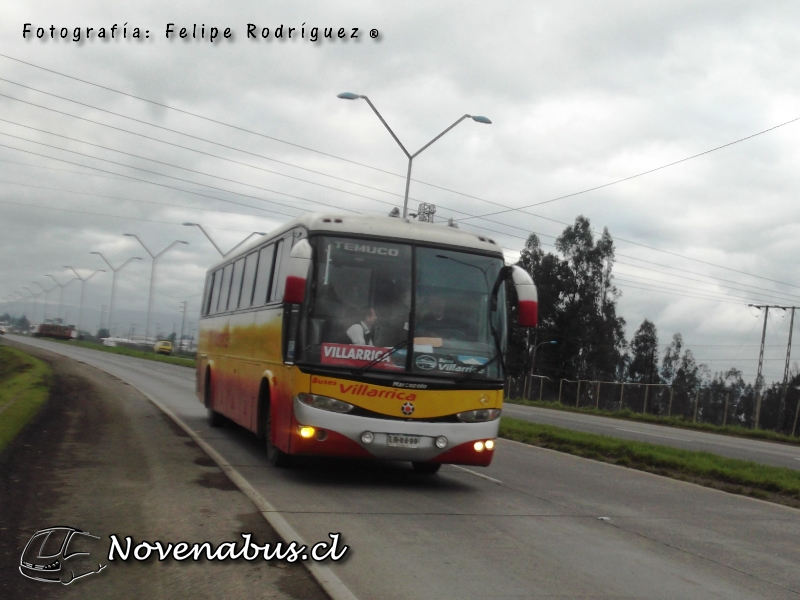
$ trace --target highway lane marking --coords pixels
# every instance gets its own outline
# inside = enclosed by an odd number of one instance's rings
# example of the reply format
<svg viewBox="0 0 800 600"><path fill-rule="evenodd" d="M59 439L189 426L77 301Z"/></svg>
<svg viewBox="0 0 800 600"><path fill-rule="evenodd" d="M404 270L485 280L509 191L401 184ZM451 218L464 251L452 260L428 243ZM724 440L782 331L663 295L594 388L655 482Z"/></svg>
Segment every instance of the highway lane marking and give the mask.
<svg viewBox="0 0 800 600"><path fill-rule="evenodd" d="M502 481L496 479L488 476L457 465L449 465L456 469L464 471L473 475L480 478L485 479L491 482L502 485Z"/></svg>
<svg viewBox="0 0 800 600"><path fill-rule="evenodd" d="M676 440L688 442L692 441L691 439L681 438L670 436L652 433L645 432L637 430L633 430L621 428L616 428L617 430L652 436L659 437Z"/></svg>

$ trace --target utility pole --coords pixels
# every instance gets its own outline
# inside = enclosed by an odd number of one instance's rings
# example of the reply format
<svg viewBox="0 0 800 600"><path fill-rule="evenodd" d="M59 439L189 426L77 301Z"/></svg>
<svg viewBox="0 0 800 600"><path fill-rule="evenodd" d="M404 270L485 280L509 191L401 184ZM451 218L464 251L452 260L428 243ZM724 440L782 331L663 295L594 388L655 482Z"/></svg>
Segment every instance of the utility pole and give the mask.
<svg viewBox="0 0 800 600"><path fill-rule="evenodd" d="M187 301L182 301L182 319L181 332L180 337L178 341L178 348L180 352L182 350L183 336L184 335L185 317L186 313Z"/></svg>
<svg viewBox="0 0 800 600"><path fill-rule="evenodd" d="M762 401L761 388L762 370L768 312L770 308L775 308L783 310L790 310L791 308L792 313L785 366L783 392L781 402L780 421L782 423L788 382L788 377L792 334L794 315L796 307L792 306L768 305L759 305L749 304L748 306L760 309L764 308L764 322L761 341L757 376L756 381L756 405L753 429L759 428L760 413Z"/></svg>

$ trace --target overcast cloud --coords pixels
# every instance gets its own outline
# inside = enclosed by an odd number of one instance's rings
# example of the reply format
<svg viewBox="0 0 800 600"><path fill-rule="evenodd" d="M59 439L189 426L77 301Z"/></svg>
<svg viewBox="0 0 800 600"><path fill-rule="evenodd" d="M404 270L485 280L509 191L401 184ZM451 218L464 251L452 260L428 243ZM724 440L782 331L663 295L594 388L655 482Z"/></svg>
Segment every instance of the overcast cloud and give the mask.
<svg viewBox="0 0 800 600"><path fill-rule="evenodd" d="M225 251L254 231L266 231L309 209L383 214L402 201L406 160L365 103L336 100L339 91L367 94L412 152L465 113L489 116L492 126L465 121L415 160L411 198L437 204L439 219L480 215L533 204L615 181L722 145L800 117L800 5L793 2L241 2L181 1L165 2L7 1L0 4L0 54L262 134L267 138L216 124L0 57L0 298L31 288L70 281L69 264L84 277L107 266L91 251L102 252L116 267L132 256L142 256L118 274L117 331L143 330L151 261L129 232L158 253L176 239L190 242L169 250L157 263L154 321L166 332L180 326L179 302L188 301L187 320L196 324L204 272L219 255L198 229L180 226L186 220L202 223ZM663 345L678 331L711 371L737 366L749 380L755 376L762 319L747 303L800 304L800 211L797 200L800 121L718 151L626 182L529 209L464 221L461 228L491 231L513 262L529 232L537 232L546 245L581 213L600 231L606 226L616 241L619 312L628 320L628 338L645 317L655 322ZM149 29L150 39L82 40L22 39L23 23L38 27L120 27ZM776 310L767 327L766 380L781 380L789 317ZM96 329L110 295L111 273L99 273L86 283L85 326ZM166 23L233 28L232 40L165 40ZM304 24L308 37L312 27L359 28L359 39L309 41L296 36ZM80 282L65 286L62 300L70 322L77 322ZM270 40L247 40L247 23L271 28ZM293 39L274 40L274 29L297 27ZM58 311L59 289L48 293L50 318ZM27 307L41 321L42 297Z"/></svg>

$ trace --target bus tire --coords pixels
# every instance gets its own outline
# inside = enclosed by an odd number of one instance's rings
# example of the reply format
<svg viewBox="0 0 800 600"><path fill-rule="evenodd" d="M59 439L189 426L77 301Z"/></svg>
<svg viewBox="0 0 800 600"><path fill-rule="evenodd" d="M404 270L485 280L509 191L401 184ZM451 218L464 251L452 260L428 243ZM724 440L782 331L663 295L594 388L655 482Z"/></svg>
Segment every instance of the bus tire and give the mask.
<svg viewBox="0 0 800 600"><path fill-rule="evenodd" d="M291 461L291 457L274 445L271 433L271 427L272 413L271 408L268 404L265 411L264 434L264 443L268 461L274 466L280 468L284 468L290 466Z"/></svg>
<svg viewBox="0 0 800 600"><path fill-rule="evenodd" d="M418 473L423 474L434 474L438 472L441 466L441 463L419 462L412 462L413 469Z"/></svg>
<svg viewBox="0 0 800 600"><path fill-rule="evenodd" d="M213 428L219 428L225 425L225 417L213 409L213 397L211 389L211 381L210 372L207 372L205 380L204 394L205 404L207 411L207 418L209 426Z"/></svg>

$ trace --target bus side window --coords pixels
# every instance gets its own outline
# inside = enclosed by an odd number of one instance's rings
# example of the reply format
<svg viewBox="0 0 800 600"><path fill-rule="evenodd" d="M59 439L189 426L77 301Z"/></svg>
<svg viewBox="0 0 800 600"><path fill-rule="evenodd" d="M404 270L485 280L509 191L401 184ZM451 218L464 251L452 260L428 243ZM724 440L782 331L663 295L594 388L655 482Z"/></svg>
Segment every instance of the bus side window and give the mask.
<svg viewBox="0 0 800 600"><path fill-rule="evenodd" d="M275 246L271 244L262 248L259 253L258 265L252 306L260 306L266 303L268 299L269 287L272 271Z"/></svg>
<svg viewBox="0 0 800 600"><path fill-rule="evenodd" d="M242 284L242 278L245 259L241 258L234 263L234 264L230 298L228 304L228 310L235 310L238 308Z"/></svg>
<svg viewBox="0 0 800 600"><path fill-rule="evenodd" d="M289 259L290 250L285 243L286 239L282 239L276 245L276 252L274 272L271 289L270 301L282 301L285 284L286 268Z"/></svg>
<svg viewBox="0 0 800 600"><path fill-rule="evenodd" d="M222 281L221 285L219 303L217 308L217 312L223 312L227 309L227 305L230 292L231 275L233 266L232 264L227 264L222 271Z"/></svg>
<svg viewBox="0 0 800 600"><path fill-rule="evenodd" d="M208 314L213 314L217 312L217 307L222 277L222 270L220 269L214 273L213 278L213 288L209 305Z"/></svg>
<svg viewBox="0 0 800 600"><path fill-rule="evenodd" d="M201 312L201 316L205 316L208 315L210 302L210 298L214 279L213 274L209 273L206 278L206 283L204 291L202 308Z"/></svg>
<svg viewBox="0 0 800 600"><path fill-rule="evenodd" d="M253 252L246 257L243 278L243 282L241 296L238 308L248 308L251 306L258 259L258 252Z"/></svg>

